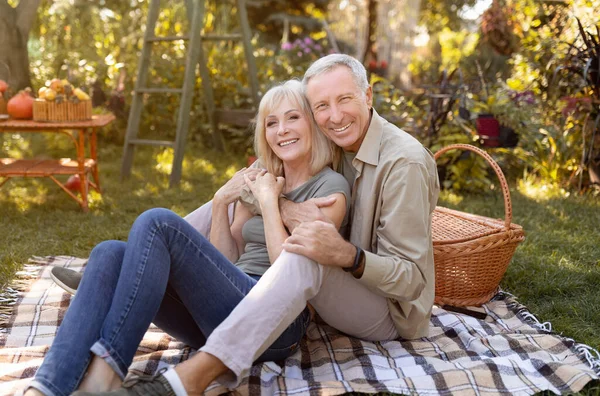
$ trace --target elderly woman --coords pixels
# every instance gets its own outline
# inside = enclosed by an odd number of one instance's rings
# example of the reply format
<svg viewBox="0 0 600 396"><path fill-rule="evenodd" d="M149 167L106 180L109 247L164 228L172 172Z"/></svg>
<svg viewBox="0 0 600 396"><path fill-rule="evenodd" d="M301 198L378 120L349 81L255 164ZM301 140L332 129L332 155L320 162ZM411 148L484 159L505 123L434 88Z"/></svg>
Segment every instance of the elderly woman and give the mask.
<svg viewBox="0 0 600 396"><path fill-rule="evenodd" d="M329 142L317 129L300 82L289 81L268 91L261 101L256 119L255 144L261 163L268 169L243 169L215 193L213 201L210 242L182 218L165 209L152 209L140 215L133 225L127 242L103 241L92 250L82 282L51 347L25 395L68 395L79 388L79 393L108 391L120 387L142 338L151 322L179 340L195 348L203 348L207 339L257 283L282 251L282 243L289 236L281 220L278 201L281 195L295 202L317 197L336 196L336 202L322 211L339 228L345 223L349 205L349 185L343 177L329 168L335 151ZM281 360L294 352L310 320L310 311L306 307L274 342L265 346L257 361ZM165 372L150 386L159 387L153 394L186 394L176 370L171 369ZM229 223L227 208L230 203L236 202L247 185L260 206L262 216L255 216L243 204L235 204L233 224ZM148 394L149 389L143 389L135 394ZM262 330L249 328L248 333Z"/></svg>

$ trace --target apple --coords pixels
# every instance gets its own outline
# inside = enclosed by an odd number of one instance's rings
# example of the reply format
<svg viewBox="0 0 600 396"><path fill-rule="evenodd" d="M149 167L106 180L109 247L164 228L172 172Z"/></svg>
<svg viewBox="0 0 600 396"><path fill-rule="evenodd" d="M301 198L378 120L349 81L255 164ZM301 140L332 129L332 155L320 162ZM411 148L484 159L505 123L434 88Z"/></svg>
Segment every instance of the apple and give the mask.
<svg viewBox="0 0 600 396"><path fill-rule="evenodd" d="M75 173L75 175L70 176L65 185L66 188L72 191L79 191L81 186L81 180L79 175Z"/></svg>

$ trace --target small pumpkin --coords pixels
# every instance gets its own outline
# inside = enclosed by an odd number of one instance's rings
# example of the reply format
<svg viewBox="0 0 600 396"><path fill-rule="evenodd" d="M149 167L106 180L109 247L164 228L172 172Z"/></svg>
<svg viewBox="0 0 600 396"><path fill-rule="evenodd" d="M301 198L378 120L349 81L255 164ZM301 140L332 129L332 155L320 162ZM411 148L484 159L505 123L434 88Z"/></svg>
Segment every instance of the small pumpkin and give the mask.
<svg viewBox="0 0 600 396"><path fill-rule="evenodd" d="M0 94L2 94L8 89L8 85L5 81L0 79Z"/></svg>
<svg viewBox="0 0 600 396"><path fill-rule="evenodd" d="M27 91L23 90L9 100L7 104L7 112L12 118L19 119L29 119L33 118L33 107L34 99Z"/></svg>

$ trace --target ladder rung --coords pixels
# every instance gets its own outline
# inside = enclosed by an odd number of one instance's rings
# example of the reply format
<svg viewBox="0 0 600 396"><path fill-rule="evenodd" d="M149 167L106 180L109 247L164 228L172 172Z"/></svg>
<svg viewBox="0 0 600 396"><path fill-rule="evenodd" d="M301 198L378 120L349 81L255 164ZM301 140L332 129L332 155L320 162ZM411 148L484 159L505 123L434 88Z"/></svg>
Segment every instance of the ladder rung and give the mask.
<svg viewBox="0 0 600 396"><path fill-rule="evenodd" d="M174 142L170 141L148 140L150 139L130 139L127 144L138 145L142 145L161 146L174 147Z"/></svg>
<svg viewBox="0 0 600 396"><path fill-rule="evenodd" d="M204 35L200 38L204 41L220 41L237 40L241 40L243 35L239 34L232 34L216 35L210 34L212 35Z"/></svg>
<svg viewBox="0 0 600 396"><path fill-rule="evenodd" d="M140 88L135 90L136 93L182 93L184 89L178 88Z"/></svg>
<svg viewBox="0 0 600 396"><path fill-rule="evenodd" d="M146 40L148 42L159 42L172 41L187 40L191 39L189 35L178 35L174 36L158 36L152 37Z"/></svg>

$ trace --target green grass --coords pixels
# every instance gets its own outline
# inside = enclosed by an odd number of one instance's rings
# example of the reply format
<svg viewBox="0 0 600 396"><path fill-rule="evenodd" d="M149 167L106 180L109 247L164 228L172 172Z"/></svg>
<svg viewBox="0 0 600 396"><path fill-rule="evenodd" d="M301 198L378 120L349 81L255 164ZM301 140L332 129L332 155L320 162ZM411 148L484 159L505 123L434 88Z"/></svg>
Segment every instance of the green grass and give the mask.
<svg viewBox="0 0 600 396"><path fill-rule="evenodd" d="M596 348L600 348L600 294L597 289L600 282L600 241L598 237L600 220L600 202L597 198L572 196L567 198L533 199L516 190L511 190L513 205L513 222L522 225L526 233L526 239L517 249L501 285L503 289L516 295L521 303L525 305L542 321L550 321L555 331ZM504 218L504 207L500 194L457 196L443 193L440 204L470 212L497 218Z"/></svg>
<svg viewBox="0 0 600 396"><path fill-rule="evenodd" d="M126 240L128 230L138 214L151 207L166 207L184 216L211 198L214 191L238 168L245 165L245 157L239 154L224 155L203 149L199 144L190 143L186 154L183 181L178 188L168 189L168 177L171 154L169 150L147 147L138 149L132 177L122 183L120 179L120 161L123 147L101 141L99 150L102 196L92 193L89 213L83 213L74 201L48 179L14 179L0 188L0 286L10 281L15 271L33 255L70 255L86 257L96 244L107 239ZM523 225L527 239L519 246L501 286L515 295L542 321L551 321L554 331L596 348L600 348L600 294L597 290L600 279L600 245L598 235L600 220L600 202L597 198L572 196L568 198L534 199L513 188L512 193L514 213L513 222ZM458 195L443 193L439 204L492 217L503 217L503 204L499 192L479 195ZM4 152L14 153L39 154L41 146L47 147L41 153L54 157L71 155L64 143L46 138L24 145L5 137ZM600 395L598 382L586 386L584 394Z"/></svg>
<svg viewBox="0 0 600 396"><path fill-rule="evenodd" d="M78 204L49 179L15 178L0 188L0 288L10 281L15 271L33 255L72 255L86 258L94 246L103 240L110 239L126 240L129 228L137 216L145 210L154 207L166 207L181 215L185 215L209 200L218 187L223 184L234 171L245 164L244 155L225 155L205 150L197 144L189 144L184 163L183 182L176 188L168 189L168 178L171 159L171 150L159 148L145 147L138 148L131 177L122 183L120 176L122 147L100 142L99 147L100 180L103 191L102 196L92 191L90 199L90 211L86 214L79 208ZM32 144L36 146L46 141L52 146L41 154L54 157L64 157L74 155L63 146L54 147L54 141L45 139ZM41 150L28 147L23 151L39 155ZM11 141L5 141L5 146L14 146ZM5 150L0 156L7 156Z"/></svg>

